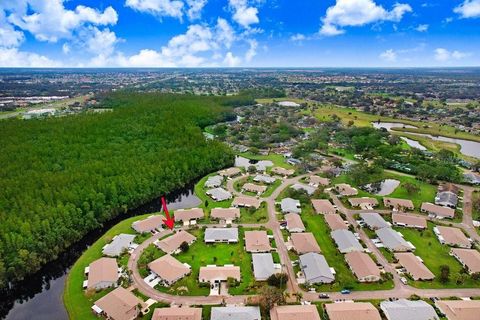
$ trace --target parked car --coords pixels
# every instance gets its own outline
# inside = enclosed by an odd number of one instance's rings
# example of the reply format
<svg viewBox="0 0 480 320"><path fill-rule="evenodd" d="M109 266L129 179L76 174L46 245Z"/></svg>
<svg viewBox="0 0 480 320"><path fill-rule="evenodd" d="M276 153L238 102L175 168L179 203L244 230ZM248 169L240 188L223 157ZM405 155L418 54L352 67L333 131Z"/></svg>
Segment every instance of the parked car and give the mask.
<svg viewBox="0 0 480 320"><path fill-rule="evenodd" d="M350 294L351 292L351 291L347 289L343 289L342 291L341 289L341 294Z"/></svg>
<svg viewBox="0 0 480 320"><path fill-rule="evenodd" d="M322 294L319 294L319 298L322 299L328 299L329 297L329 295L324 293L320 293Z"/></svg>
<svg viewBox="0 0 480 320"><path fill-rule="evenodd" d="M408 282L406 278L405 277L401 277L400 279L403 284L406 285L407 285Z"/></svg>

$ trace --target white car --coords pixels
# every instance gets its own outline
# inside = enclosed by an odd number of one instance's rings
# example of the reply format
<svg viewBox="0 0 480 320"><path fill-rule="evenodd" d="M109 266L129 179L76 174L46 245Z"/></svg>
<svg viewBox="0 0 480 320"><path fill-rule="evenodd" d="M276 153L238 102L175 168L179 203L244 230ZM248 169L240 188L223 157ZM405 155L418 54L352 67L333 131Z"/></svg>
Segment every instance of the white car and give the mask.
<svg viewBox="0 0 480 320"><path fill-rule="evenodd" d="M407 285L408 281L407 280L405 277L401 277L400 280L404 285Z"/></svg>

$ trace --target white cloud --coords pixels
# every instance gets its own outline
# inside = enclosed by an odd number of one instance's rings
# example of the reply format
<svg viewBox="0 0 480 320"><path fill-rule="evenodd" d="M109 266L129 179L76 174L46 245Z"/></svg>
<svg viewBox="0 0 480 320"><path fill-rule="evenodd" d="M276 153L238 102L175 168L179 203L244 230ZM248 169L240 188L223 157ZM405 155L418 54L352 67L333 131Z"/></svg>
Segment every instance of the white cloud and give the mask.
<svg viewBox="0 0 480 320"><path fill-rule="evenodd" d="M226 20L222 18L218 18L217 21L216 31L217 33L217 41L224 44L227 48L230 48L232 44L235 40L236 39L235 32L232 27Z"/></svg>
<svg viewBox="0 0 480 320"><path fill-rule="evenodd" d="M377 5L373 0L337 0L335 5L328 8L325 16L322 20L322 26L319 33L326 36L333 36L345 33L343 27L352 26L362 26L371 23L383 21L390 21L399 22L407 12L412 12L411 6L407 4L396 3L391 11L385 10L381 5Z"/></svg>
<svg viewBox="0 0 480 320"><path fill-rule="evenodd" d="M233 20L245 28L249 28L250 25L259 23L258 12L258 8L248 5L247 0L229 0L229 5L233 13Z"/></svg>
<svg viewBox="0 0 480 320"><path fill-rule="evenodd" d="M298 33L293 35L290 38L290 40L295 42L299 41L303 41L306 40L306 36L303 34Z"/></svg>
<svg viewBox="0 0 480 320"><path fill-rule="evenodd" d="M181 19L183 15L184 2L177 0L126 0L125 4L126 6L138 11L148 13L154 15L158 17L172 17Z"/></svg>
<svg viewBox="0 0 480 320"><path fill-rule="evenodd" d="M115 33L109 30L108 28L101 30L95 27L93 27L88 30L88 34L86 36L85 44L89 52L98 55L102 55L109 56L113 54L116 45L119 41Z"/></svg>
<svg viewBox="0 0 480 320"><path fill-rule="evenodd" d="M187 13L188 17L192 20L197 19L201 17L201 12L206 4L207 4L207 0L187 0L186 2L189 7L187 11Z"/></svg>
<svg viewBox="0 0 480 320"><path fill-rule="evenodd" d="M460 60L465 58L471 56L471 53L463 52L457 50L451 51L448 50L444 48L436 48L434 52L434 57L436 61L443 62L447 62L453 60Z"/></svg>
<svg viewBox="0 0 480 320"><path fill-rule="evenodd" d="M395 62L397 59L397 53L392 49L388 49L380 54L380 58L385 61L390 62Z"/></svg>
<svg viewBox="0 0 480 320"><path fill-rule="evenodd" d="M252 39L248 41L250 46L245 55L245 59L248 63L249 62L256 56L257 52L258 43L257 41Z"/></svg>
<svg viewBox="0 0 480 320"><path fill-rule="evenodd" d="M463 18L476 18L480 17L480 0L464 0L464 2L460 5L455 8L454 7L454 12L458 14Z"/></svg>
<svg viewBox="0 0 480 320"><path fill-rule="evenodd" d="M227 52L227 53L223 62L226 66L233 67L237 66L241 63L241 59L239 57L235 57L232 53L233 52Z"/></svg>
<svg viewBox="0 0 480 320"><path fill-rule="evenodd" d="M0 4L0 10L12 10L7 19L10 23L21 29L29 32L34 35L37 40L43 41L56 42L60 39L65 38L71 38L73 32L86 25L103 26L116 24L118 17L117 13L112 7L108 7L102 12L96 9L80 5L73 10L69 10L64 7L63 0L19 0L14 7L7 7L8 4Z"/></svg>
<svg viewBox="0 0 480 320"><path fill-rule="evenodd" d="M19 51L17 48L0 48L0 67L60 67L61 64L46 57L35 53Z"/></svg>
<svg viewBox="0 0 480 320"><path fill-rule="evenodd" d="M419 25L414 29L419 32L424 32L428 31L429 27L429 25L427 24L421 24Z"/></svg>
<svg viewBox="0 0 480 320"><path fill-rule="evenodd" d="M66 43L64 43L62 47L62 52L65 54L69 54L71 49L70 50L70 46Z"/></svg>

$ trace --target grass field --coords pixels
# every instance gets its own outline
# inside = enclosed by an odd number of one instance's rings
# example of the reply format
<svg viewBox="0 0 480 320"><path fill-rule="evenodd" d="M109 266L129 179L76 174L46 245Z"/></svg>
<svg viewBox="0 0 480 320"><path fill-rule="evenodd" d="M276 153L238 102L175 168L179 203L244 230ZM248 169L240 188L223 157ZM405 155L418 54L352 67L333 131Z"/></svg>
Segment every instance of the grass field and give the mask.
<svg viewBox="0 0 480 320"><path fill-rule="evenodd" d="M105 290L91 296L86 296L82 286L85 279L84 270L90 263L102 256L102 249L104 245L111 241L114 236L121 233L136 234L131 227L132 222L148 217L150 214L133 217L122 221L109 230L84 252L71 268L65 284L65 288L63 296L63 300L70 319L74 320L97 319L91 311L91 307L95 301L104 295L110 291Z"/></svg>
<svg viewBox="0 0 480 320"><path fill-rule="evenodd" d="M239 219L237 220L241 223L249 224L250 223L266 223L268 220L268 214L265 201L263 202L258 210L252 210L245 208L241 208L241 214Z"/></svg>
<svg viewBox="0 0 480 320"><path fill-rule="evenodd" d="M240 153L239 155L246 158L253 160L269 160L273 162L274 166L284 167L282 168L290 169L294 168L294 167L286 162L284 156L279 154L260 155L255 155L251 153L247 152L245 153Z"/></svg>
<svg viewBox="0 0 480 320"><path fill-rule="evenodd" d="M325 257L330 267L334 268L336 272L336 281L332 284L316 285L317 291L339 291L346 287L352 288L352 290L380 290L393 288L393 283L391 280L381 283L360 283L352 273L345 262L343 254L338 251L334 242L330 235L330 231L322 215L314 214L313 207L309 204L302 212L301 216L307 230L313 233L321 249L322 253Z"/></svg>
<svg viewBox="0 0 480 320"><path fill-rule="evenodd" d="M476 287L480 287L480 281L473 281L469 275L461 275L462 266L455 258L449 255L450 247L440 244L433 231L434 224L428 222L428 230L422 231L406 228L394 228L403 234L405 239L410 242L416 247L415 254L419 256L423 260L425 265L434 273L436 278L432 281L410 281L411 285L420 288L455 288ZM444 284L439 281L440 269L440 265L448 265L450 268L450 281ZM458 282L459 279L464 281Z"/></svg>
<svg viewBox="0 0 480 320"><path fill-rule="evenodd" d="M229 293L234 295L245 294L254 294L259 285L254 280L251 262L251 255L244 250L244 232L243 228L239 228L239 242L236 244L204 244L204 229L199 229L188 231L198 238L196 242L192 244L187 252L179 254L175 256L180 262L189 264L192 268L192 273L176 283L170 288L160 287L155 287L161 291L179 295L201 296L205 296L209 294L209 287L201 287L198 282L199 270L201 266L212 265L219 265L232 264L240 267L241 273L241 281L238 287L229 288Z"/></svg>

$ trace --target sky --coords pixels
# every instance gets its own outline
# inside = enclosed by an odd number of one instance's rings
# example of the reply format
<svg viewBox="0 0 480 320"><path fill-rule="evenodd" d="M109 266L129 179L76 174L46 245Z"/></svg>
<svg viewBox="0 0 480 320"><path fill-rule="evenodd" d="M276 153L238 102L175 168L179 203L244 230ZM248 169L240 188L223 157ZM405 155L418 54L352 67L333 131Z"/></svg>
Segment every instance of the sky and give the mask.
<svg viewBox="0 0 480 320"><path fill-rule="evenodd" d="M0 67L431 67L480 66L480 0L204 0L0 0Z"/></svg>

